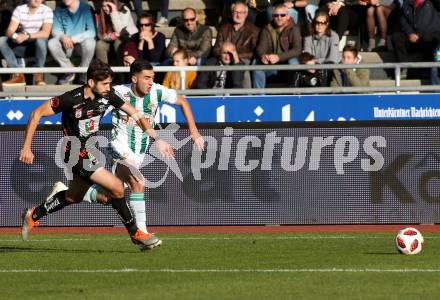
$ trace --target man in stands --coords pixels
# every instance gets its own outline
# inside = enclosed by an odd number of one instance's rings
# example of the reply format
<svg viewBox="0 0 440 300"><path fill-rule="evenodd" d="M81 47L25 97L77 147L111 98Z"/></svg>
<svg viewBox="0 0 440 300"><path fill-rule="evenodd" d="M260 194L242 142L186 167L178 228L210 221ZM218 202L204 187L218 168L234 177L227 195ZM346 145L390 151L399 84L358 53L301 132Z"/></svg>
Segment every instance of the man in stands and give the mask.
<svg viewBox="0 0 440 300"><path fill-rule="evenodd" d="M173 34L170 42L166 50L167 57L171 58L177 49L182 48L186 50L189 56L189 65L200 65L205 63L211 51L212 35L211 29L207 26L198 24L196 20L196 11L192 8L185 8L182 12L182 17L183 25L177 26ZM170 60L168 64L172 64Z"/></svg>
<svg viewBox="0 0 440 300"><path fill-rule="evenodd" d="M243 79L244 71L212 71L210 72L200 72L198 78L197 87L202 89L219 88L243 88ZM244 63L240 58L238 53L234 44L230 42L223 42L221 50L220 57L216 58L209 58L207 65L217 65L221 66L230 65L243 65Z"/></svg>
<svg viewBox="0 0 440 300"><path fill-rule="evenodd" d="M279 64L298 64L298 60L297 58L301 52L302 46L302 39L299 26L293 23L289 14L287 7L281 4L276 6L273 11L273 21L263 28L260 34L260 37L256 51L257 59L253 62L256 64L272 65ZM266 78L277 74L278 70L271 70L269 71L254 71L253 86L255 88L266 88Z"/></svg>
<svg viewBox="0 0 440 300"><path fill-rule="evenodd" d="M52 33L53 38L49 40L49 49L52 55L62 68L68 68L74 66L69 58L73 55L73 51L76 47L80 47L81 60L80 67L88 67L94 56L96 43L95 39L96 35L95 21L92 12L92 8L87 4L79 0L63 0L63 4L55 9ZM58 84L67 84L72 83L75 78L75 73L70 73L59 79ZM79 81L85 84L86 78L85 74L82 74Z"/></svg>
<svg viewBox="0 0 440 300"><path fill-rule="evenodd" d="M215 44L213 48L213 56L217 57L221 57L222 47L225 42L230 42L234 44L241 62L248 65L253 57L255 49L257 45L259 32L259 28L250 23L246 22L248 14L248 6L242 2L238 1L231 4L232 21L224 24L219 28ZM246 72L247 76L245 87L251 88L249 72Z"/></svg>
<svg viewBox="0 0 440 300"><path fill-rule="evenodd" d="M16 7L13 12L9 25L4 36L0 37L0 51L5 59L9 67L14 68L25 67L16 57L16 55L23 59L27 55L31 57L35 56L37 67L44 68L47 54L47 45L53 22L53 11L47 6L42 4L42 0L29 0L28 4L24 4ZM4 82L3 85L25 85L25 76L22 74L13 74L10 80ZM44 85L43 75L37 72L34 76L35 85Z"/></svg>
<svg viewBox="0 0 440 300"><path fill-rule="evenodd" d="M439 43L440 45L440 14L437 7L438 6L437 1L425 0L407 0L403 2L402 13L400 19L401 31L395 32L392 36L393 48L398 62L405 62L409 61L409 52L422 52L425 61L433 61L433 56L434 50ZM406 70L402 70L402 73L406 73ZM404 78L407 74L402 74Z"/></svg>

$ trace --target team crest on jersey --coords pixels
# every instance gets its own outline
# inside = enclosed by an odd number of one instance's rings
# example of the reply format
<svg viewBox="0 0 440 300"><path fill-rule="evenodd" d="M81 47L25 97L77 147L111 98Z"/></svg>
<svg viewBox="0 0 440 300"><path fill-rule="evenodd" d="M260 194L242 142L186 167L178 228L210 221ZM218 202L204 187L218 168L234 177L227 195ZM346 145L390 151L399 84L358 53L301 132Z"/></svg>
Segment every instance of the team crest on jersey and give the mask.
<svg viewBox="0 0 440 300"><path fill-rule="evenodd" d="M60 104L60 100L59 97L54 97L50 100L51 102L52 109L53 108L58 108Z"/></svg>
<svg viewBox="0 0 440 300"><path fill-rule="evenodd" d="M79 119L80 118L82 117L82 111L81 107L79 107L75 109L75 118Z"/></svg>

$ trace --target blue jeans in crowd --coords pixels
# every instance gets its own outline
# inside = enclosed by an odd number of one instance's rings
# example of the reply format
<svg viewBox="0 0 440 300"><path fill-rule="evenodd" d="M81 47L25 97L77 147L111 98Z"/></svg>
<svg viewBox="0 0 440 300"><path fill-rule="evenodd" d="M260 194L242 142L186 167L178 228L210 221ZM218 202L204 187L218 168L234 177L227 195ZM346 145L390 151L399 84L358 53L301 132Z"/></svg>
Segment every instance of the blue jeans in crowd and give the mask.
<svg viewBox="0 0 440 300"><path fill-rule="evenodd" d="M273 70L263 71L257 70L259 71L253 71L252 82L253 88L265 88L266 86L266 81L267 77L274 76L278 74L278 70ZM287 64L291 65L295 65L299 64L299 62L297 58L292 58L288 60ZM255 65L263 65L263 64L260 59L255 59L252 64Z"/></svg>
<svg viewBox="0 0 440 300"><path fill-rule="evenodd" d="M25 58L26 53L26 49L33 46L35 47L35 51L36 67L44 67L47 55L48 43L48 39L37 39L32 41L24 42L21 44L17 44L11 39L3 35L0 39L0 51L5 59L9 67L13 68L26 67L16 57Z"/></svg>

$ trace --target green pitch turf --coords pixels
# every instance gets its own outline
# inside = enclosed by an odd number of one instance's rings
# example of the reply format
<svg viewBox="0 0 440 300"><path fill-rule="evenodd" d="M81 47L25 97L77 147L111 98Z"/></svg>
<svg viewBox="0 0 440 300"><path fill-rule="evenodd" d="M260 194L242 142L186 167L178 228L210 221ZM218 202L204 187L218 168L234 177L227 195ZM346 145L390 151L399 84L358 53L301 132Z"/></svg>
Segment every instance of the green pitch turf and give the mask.
<svg viewBox="0 0 440 300"><path fill-rule="evenodd" d="M419 255L407 256L398 254L394 247L394 234L387 233L337 234L303 234L162 234L163 246L151 251L141 252L132 244L127 235L120 234L72 235L33 235L29 242L22 242L17 235L0 235L0 299L213 299L440 299L440 237L435 234L425 234L425 247Z"/></svg>

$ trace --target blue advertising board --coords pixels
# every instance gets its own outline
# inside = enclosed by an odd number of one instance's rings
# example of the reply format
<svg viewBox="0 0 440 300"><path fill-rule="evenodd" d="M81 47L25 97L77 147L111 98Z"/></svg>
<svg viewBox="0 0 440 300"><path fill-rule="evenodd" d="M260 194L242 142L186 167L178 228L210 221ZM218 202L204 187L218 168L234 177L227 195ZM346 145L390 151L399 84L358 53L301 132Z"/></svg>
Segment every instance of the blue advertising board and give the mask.
<svg viewBox="0 0 440 300"><path fill-rule="evenodd" d="M421 120L440 119L440 94L395 94L391 95L321 95L299 96L240 96L218 97L188 97L197 122L253 122L306 121L338 121L361 120ZM40 104L45 100L0 100L0 125L9 124L14 125L25 124L32 109ZM163 103L160 107L160 112L157 116L156 121L169 123L176 122L185 122L180 109ZM43 119L41 123L54 124L60 122L60 115ZM110 122L108 115L103 122Z"/></svg>

